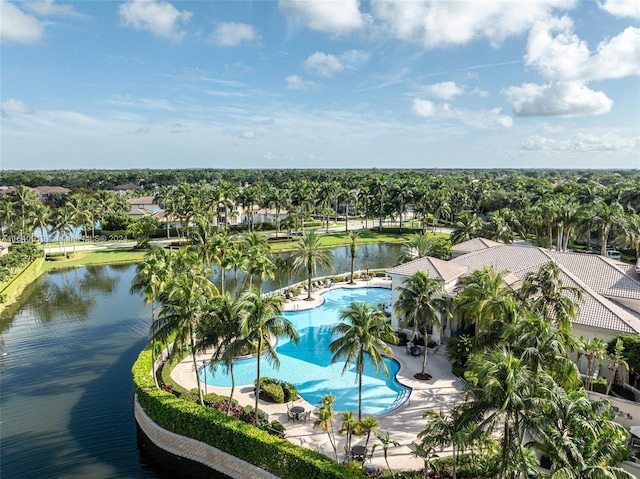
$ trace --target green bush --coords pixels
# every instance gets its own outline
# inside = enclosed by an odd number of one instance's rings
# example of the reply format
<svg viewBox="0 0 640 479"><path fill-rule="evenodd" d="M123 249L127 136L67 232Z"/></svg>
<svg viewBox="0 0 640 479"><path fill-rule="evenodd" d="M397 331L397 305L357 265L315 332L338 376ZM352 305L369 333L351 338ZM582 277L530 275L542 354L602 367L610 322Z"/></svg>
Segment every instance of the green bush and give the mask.
<svg viewBox="0 0 640 479"><path fill-rule="evenodd" d="M598 377L593 380L592 385L592 390L599 393L604 394L606 393L607 385L608 383L606 379L602 377Z"/></svg>
<svg viewBox="0 0 640 479"><path fill-rule="evenodd" d="M292 384L287 382L283 382L282 384L282 388L284 393L284 402L288 402L295 401L298 397L298 391L296 386Z"/></svg>
<svg viewBox="0 0 640 479"><path fill-rule="evenodd" d="M261 398L265 400L277 403L282 403L292 401L296 399L298 395L297 389L293 384L277 379L266 377L260 379L261 389ZM254 385L257 385L256 381L254 381Z"/></svg>
<svg viewBox="0 0 640 479"><path fill-rule="evenodd" d="M273 383L269 383L262 386L260 392L260 398L267 401L271 402L280 403L284 403L284 392L281 385Z"/></svg>

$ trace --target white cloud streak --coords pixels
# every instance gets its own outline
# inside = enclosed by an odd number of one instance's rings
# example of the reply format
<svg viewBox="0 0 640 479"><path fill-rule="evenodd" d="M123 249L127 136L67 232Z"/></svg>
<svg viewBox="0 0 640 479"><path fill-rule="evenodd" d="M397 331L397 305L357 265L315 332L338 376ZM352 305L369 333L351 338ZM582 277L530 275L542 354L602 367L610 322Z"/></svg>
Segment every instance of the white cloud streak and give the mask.
<svg viewBox="0 0 640 479"><path fill-rule="evenodd" d="M41 1L23 2L24 8L39 16L46 16L76 17L80 16L74 9L73 5L63 5L55 3L53 0L45 0Z"/></svg>
<svg viewBox="0 0 640 479"><path fill-rule="evenodd" d="M615 135L593 135L581 133L567 139L557 139L534 135L526 139L521 146L521 150L528 151L566 151L589 152L632 152L640 150L640 136L633 138L625 138Z"/></svg>
<svg viewBox="0 0 640 479"><path fill-rule="evenodd" d="M221 46L236 46L243 42L250 42L258 39L259 38L254 29L253 26L242 23L229 22L227 23L222 23L217 26L213 35L213 39L216 45Z"/></svg>
<svg viewBox="0 0 640 479"><path fill-rule="evenodd" d="M287 89L294 90L301 90L317 89L321 86L315 82L311 81L307 81L303 80L300 76L296 75L292 75L287 77L286 76Z"/></svg>
<svg viewBox="0 0 640 479"><path fill-rule="evenodd" d="M480 129L501 128L510 128L514 122L511 117L503 113L502 109L498 108L487 110L472 111L464 108L455 108L447 103L435 103L428 100L418 99L414 99L412 105L412 111L416 115L423 118L430 118L449 119L459 121L469 126Z"/></svg>
<svg viewBox="0 0 640 479"><path fill-rule="evenodd" d="M455 81L446 81L435 84L427 85L424 90L430 95L436 98L443 100L450 100L463 93L464 93L464 90L456 85Z"/></svg>
<svg viewBox="0 0 640 479"><path fill-rule="evenodd" d="M0 104L0 111L4 114L22 114L24 115L33 114L33 109L21 101L11 98L10 98Z"/></svg>

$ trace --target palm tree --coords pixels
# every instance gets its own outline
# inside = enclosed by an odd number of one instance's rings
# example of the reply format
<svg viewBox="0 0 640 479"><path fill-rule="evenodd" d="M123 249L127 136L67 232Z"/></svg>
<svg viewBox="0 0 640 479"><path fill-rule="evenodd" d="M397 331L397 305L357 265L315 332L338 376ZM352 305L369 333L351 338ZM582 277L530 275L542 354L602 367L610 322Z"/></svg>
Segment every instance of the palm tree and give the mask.
<svg viewBox="0 0 640 479"><path fill-rule="evenodd" d="M418 438L422 440L421 443L424 448L434 447L438 447L442 449L451 445L452 449L453 479L457 478L456 466L458 454L463 452L465 445L469 443L470 425L464 421L464 409L454 403L453 407L445 414L441 409L439 412L431 411L425 411L422 417L428 419L425 428L418 434Z"/></svg>
<svg viewBox="0 0 640 479"><path fill-rule="evenodd" d="M615 465L628 454L625 442L628 434L623 426L613 421L610 412L610 403L606 401L591 401L583 390L566 393L562 388L550 389L548 394L541 402L544 408L544 414L533 414L528 426L533 439L527 446L536 450L548 457L551 462L549 478L568 479L576 479L596 477L624 479L630 479L635 476Z"/></svg>
<svg viewBox="0 0 640 479"><path fill-rule="evenodd" d="M350 231L348 234L350 242L351 271L350 280L349 284L355 284L354 279L354 274L355 260L358 246L357 245L357 241L361 231Z"/></svg>
<svg viewBox="0 0 640 479"><path fill-rule="evenodd" d="M321 245L320 238L315 231L312 230L307 232L291 254L294 262L294 268L296 271L306 269L308 284L307 288L308 294L306 300L310 301L314 299L311 296L312 287L311 283L317 267L319 266L329 271L333 264L333 254L330 250L322 249Z"/></svg>
<svg viewBox="0 0 640 479"><path fill-rule="evenodd" d="M594 370L595 367L598 362L602 361L606 354L606 343L602 340L598 338L595 338L581 341L580 348L587 361L585 385L585 389L590 390L592 389Z"/></svg>
<svg viewBox="0 0 640 479"><path fill-rule="evenodd" d="M250 346L249 341L241 334L242 316L245 312L245 303L241 296L232 297L228 294L224 294L215 299L212 309L199 326L200 339L199 344L199 349L204 350L214 347L209 367L213 375L220 364L231 377L231 389L227 406L227 415L230 415L235 387L234 364L235 358L246 352Z"/></svg>
<svg viewBox="0 0 640 479"><path fill-rule="evenodd" d="M603 200L596 201L591 210L590 223L598 230L600 243L600 256L606 256L606 252L609 235L613 226L622 223L624 215L622 205L616 201L612 201L609 205Z"/></svg>
<svg viewBox="0 0 640 479"><path fill-rule="evenodd" d="M351 363L355 364L358 381L358 421L362 416L362 378L367 354L369 356L377 375L381 366L388 377L388 370L381 354L392 356L392 350L385 342L396 343L397 337L386 317L382 311L372 306L361 303L353 302L348 308L341 313L341 322L332 328L332 333L340 336L329 344L329 350L333 353L332 364L342 358L346 359L343 374Z"/></svg>
<svg viewBox="0 0 640 479"><path fill-rule="evenodd" d="M428 331L429 327L436 328L442 328L441 316L449 317L448 302L441 296L444 291L442 283L438 279L429 277L428 273L419 270L413 276L406 278L398 289L400 295L393 307L398 314L404 314L403 326L413 326L412 340L416 335L419 327L422 323L424 330L425 344L421 376L426 379L430 379L430 376L426 374L427 360Z"/></svg>
<svg viewBox="0 0 640 479"><path fill-rule="evenodd" d="M529 466L523 447L523 441L527 426L527 413L533 408L535 393L535 385L532 372L524 360L517 357L508 349L500 348L491 350L485 354L475 354L470 357L468 364L472 372L469 379L477 417L483 418L478 427L490 433L501 427L502 431L500 437L501 444L500 477L516 477L520 474L528 475Z"/></svg>
<svg viewBox="0 0 640 479"><path fill-rule="evenodd" d="M464 322L475 325L476 344L490 342L502 334L503 326L514 323L517 315L518 305L514 298L513 291L505 282L508 271L497 271L492 267L484 267L480 270L476 270L469 276L462 279L461 283L465 290L457 295L454 301L456 316ZM481 338L481 334L485 334L486 338Z"/></svg>
<svg viewBox="0 0 640 479"><path fill-rule="evenodd" d="M466 211L459 215L453 226L453 230L450 237L452 244L457 244L478 237L482 231L483 225L483 220L474 213Z"/></svg>
<svg viewBox="0 0 640 479"><path fill-rule="evenodd" d="M388 460L388 454L389 446L393 445L395 447L401 446L399 442L390 438L390 434L387 430L383 436L381 433L376 434L376 436L381 443L382 444L384 459L387 466L387 469L392 478L395 478L395 473L390 467Z"/></svg>
<svg viewBox="0 0 640 479"><path fill-rule="evenodd" d="M175 344L182 344L189 340L194 370L196 377L200 403L204 405L196 358L196 328L201 319L206 316L211 308L212 302L218 294L216 286L210 279L212 272L210 268L203 266L200 258L193 252L184 251L177 254L174 260L174 276L170 279L160 295L161 304L157 319L152 326L152 337L166 341L171 335L175 335Z"/></svg>
<svg viewBox="0 0 640 479"><path fill-rule="evenodd" d="M21 242L24 242L27 235L27 219L29 215L29 211L33 209L36 205L40 204L40 200L36 192L32 189L23 185L18 185L12 194L16 208L15 211L18 211L21 221Z"/></svg>
<svg viewBox="0 0 640 479"><path fill-rule="evenodd" d="M53 221L52 232L58 233L58 238L62 241L63 253L66 257L66 252L65 241L68 235L71 235L73 232L72 219L70 214L66 207L61 207L63 208L58 208L54 216Z"/></svg>
<svg viewBox="0 0 640 479"><path fill-rule="evenodd" d="M333 405L335 401L335 396L328 394L325 395L320 403L320 407L316 413L317 418L314 422L313 428L319 427L327 434L335 454L336 460L338 460L337 445L335 437L334 425L335 419L335 413L333 410Z"/></svg>
<svg viewBox="0 0 640 479"><path fill-rule="evenodd" d="M402 245L401 249L401 253L397 263L402 264L417 259L429 256L433 247L434 243L428 236L420 234L414 234L416 235L411 235L410 240Z"/></svg>
<svg viewBox="0 0 640 479"><path fill-rule="evenodd" d="M611 376L611 380L608 382L606 392L607 396L610 392L612 387L616 380L618 371L621 366L627 370L630 368L624 356L624 347L623 342L621 338L617 338L614 348L613 353L609 354L608 357L610 361L610 365L609 368L613 371Z"/></svg>
<svg viewBox="0 0 640 479"><path fill-rule="evenodd" d="M550 261L541 266L538 271L527 273L518 294L522 302L527 305L531 313L553 320L559 328L567 331L571 330L570 322L576 319L580 310L576 303L582 301L583 295L581 288L563 285L560 266L554 261Z"/></svg>
<svg viewBox="0 0 640 479"><path fill-rule="evenodd" d="M527 363L535 375L545 370L559 384L568 389L574 389L579 382L574 363L571 358L570 351L575 346L576 342L570 331L554 328L550 318L530 316L522 319L509 326L503 335L505 342L511 346L512 351Z"/></svg>
<svg viewBox="0 0 640 479"><path fill-rule="evenodd" d="M155 321L155 304L160 294L163 290L170 278L171 258L170 254L162 248L156 247L150 250L145 254L143 262L138 264L136 274L132 281L130 289L131 293L142 293L144 296L144 302L151 305L151 329ZM155 339L152 337L152 360L155 361Z"/></svg>
<svg viewBox="0 0 640 479"><path fill-rule="evenodd" d="M242 320L241 332L257 355L256 388L255 399L255 414L256 424L258 420L258 406L260 391L261 358L263 354L268 361L277 368L280 363L277 353L271 342L272 337L278 338L284 336L297 345L299 336L291 322L280 314L283 300L280 296L267 297L261 295L260 291L254 289L246 292L242 295L242 300L245 304L245 314Z"/></svg>

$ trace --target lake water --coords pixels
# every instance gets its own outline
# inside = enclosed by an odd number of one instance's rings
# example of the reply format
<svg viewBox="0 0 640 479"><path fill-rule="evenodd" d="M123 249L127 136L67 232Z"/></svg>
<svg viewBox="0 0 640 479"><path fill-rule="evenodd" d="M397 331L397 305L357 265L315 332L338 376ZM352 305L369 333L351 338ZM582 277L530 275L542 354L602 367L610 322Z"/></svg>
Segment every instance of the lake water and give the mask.
<svg viewBox="0 0 640 479"><path fill-rule="evenodd" d="M13 311L5 311L0 321L0 348L5 355L0 358L0 478L152 478L177 477L139 450L132 408L133 396L130 369L137 356L148 340L150 309L144 306L141 297L128 293L135 270L135 265L88 267L49 273L25 292L20 306ZM359 247L357 268L389 267L394 264L399 252L399 245L363 245ZM336 274L349 270L348 248L336 248ZM264 291L279 285L277 280L265 285Z"/></svg>

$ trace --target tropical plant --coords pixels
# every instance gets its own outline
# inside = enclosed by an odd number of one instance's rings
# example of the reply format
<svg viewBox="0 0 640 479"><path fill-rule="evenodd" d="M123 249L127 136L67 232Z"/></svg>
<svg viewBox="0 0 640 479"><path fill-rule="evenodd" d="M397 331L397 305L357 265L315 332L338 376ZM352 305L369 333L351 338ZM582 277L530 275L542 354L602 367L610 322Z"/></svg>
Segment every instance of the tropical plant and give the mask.
<svg viewBox="0 0 640 479"><path fill-rule="evenodd" d="M466 324L473 324L475 327L476 345L493 343L501 336L505 326L514 322L518 312L518 304L514 297L513 291L505 282L508 271L497 272L493 267L485 267L474 271L470 276L464 277L461 281L461 286L465 289L456 296L454 302L456 317Z"/></svg>
<svg viewBox="0 0 640 479"><path fill-rule="evenodd" d="M579 309L579 304L583 299L583 293L580 288L564 285L561 276L561 269L557 262L551 261L541 266L536 272L528 272L517 295L532 313L550 319L561 329L569 332L571 328L570 322L578 317Z"/></svg>
<svg viewBox="0 0 640 479"><path fill-rule="evenodd" d="M354 274L355 260L358 246L357 245L357 241L361 231L350 231L348 235L349 235L350 245L351 271L350 269L350 280L349 284L355 284L354 279Z"/></svg>
<svg viewBox="0 0 640 479"><path fill-rule="evenodd" d="M329 250L321 248L320 238L315 231L311 230L304 234L301 241L291 254L293 259L294 270L306 270L307 276L307 290L308 292L306 300L310 301L314 299L311 297L312 286L311 282L316 270L317 266L329 270L333 265L333 253Z"/></svg>
<svg viewBox="0 0 640 479"><path fill-rule="evenodd" d="M200 401L203 405L203 399L196 358L196 328L201 319L209 313L213 301L218 294L217 288L211 280L212 273L211 269L202 265L202 261L195 253L183 250L174 256L172 264L173 270L173 275L162 290L160 296L161 306L159 310L157 319L152 325L152 338L166 341L174 335L176 345L184 344L188 338Z"/></svg>
<svg viewBox="0 0 640 479"><path fill-rule="evenodd" d="M447 318L451 316L448 307L448 302L442 295L444 291L441 281L436 278L431 278L425 271L417 271L413 276L406 278L398 288L399 294L398 299L394 305L395 312L405 316L401 323L404 327L409 326L413 328L412 340L417 334L419 326L423 326L425 338L425 347L428 343L427 333L429 328L442 328L442 317ZM427 347L424 348L421 376L426 374L427 360Z"/></svg>
<svg viewBox="0 0 640 479"><path fill-rule="evenodd" d="M276 368L280 365L279 357L271 341L272 337L286 337L296 345L299 337L292 323L280 314L282 303L282 297L276 296L262 296L259 290L254 289L243 293L242 297L245 313L242 319L241 331L242 335L256 353L257 357L255 405L256 422L258 422L258 406L260 391L261 360L262 356Z"/></svg>
<svg viewBox="0 0 640 479"><path fill-rule="evenodd" d="M624 355L624 344L622 340L618 338L615 344L613 353L609 354L608 358L610 362L610 366L609 366L612 371L611 378L607 385L606 394L609 394L613 385L616 381L619 369L622 367L628 370L629 366Z"/></svg>
<svg viewBox="0 0 640 479"><path fill-rule="evenodd" d="M362 382L366 360L368 355L377 375L381 367L388 377L388 370L382 355L393 356L392 350L386 342L395 343L397 338L391 326L383 312L373 306L363 303L353 302L348 308L341 313L341 322L332 328L332 333L339 337L330 343L329 348L332 354L332 364L344 358L345 362L343 373L347 370L350 364L355 364L358 386L358 422L362 416Z"/></svg>
<svg viewBox="0 0 640 479"><path fill-rule="evenodd" d="M323 398L316 413L317 418L314 422L313 428L319 427L327 434L335 455L336 461L338 460L337 445L334 427L335 417L335 413L333 410L333 405L335 401L335 396L327 393Z"/></svg>

